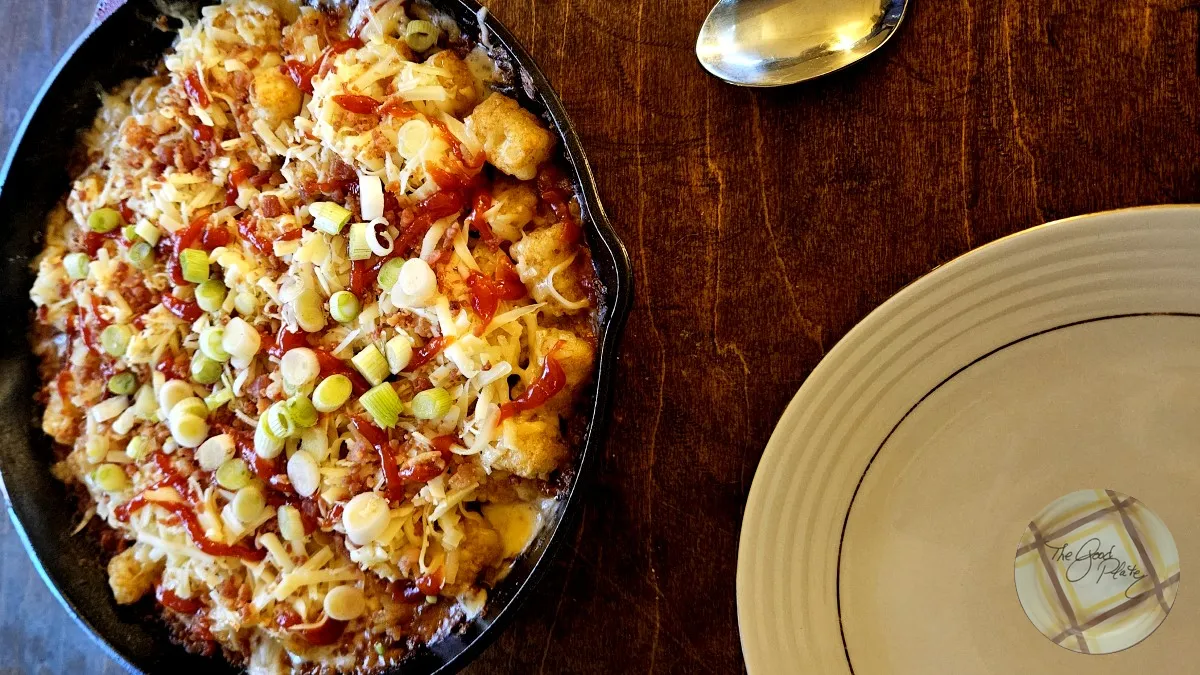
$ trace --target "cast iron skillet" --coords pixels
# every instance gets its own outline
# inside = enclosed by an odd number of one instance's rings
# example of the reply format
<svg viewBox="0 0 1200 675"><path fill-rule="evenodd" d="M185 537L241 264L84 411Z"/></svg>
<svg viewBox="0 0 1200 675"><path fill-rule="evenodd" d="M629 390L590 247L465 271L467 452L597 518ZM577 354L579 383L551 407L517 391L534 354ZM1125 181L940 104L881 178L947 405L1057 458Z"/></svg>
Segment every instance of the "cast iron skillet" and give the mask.
<svg viewBox="0 0 1200 675"><path fill-rule="evenodd" d="M68 162L79 131L87 127L99 105L97 94L132 76L144 76L169 47L175 35L153 27L161 6L152 0L132 0L79 38L49 75L20 127L0 175L0 208L7 236L0 266L0 400L0 488L5 488L10 516L41 577L73 618L108 654L131 672L236 672L222 658L191 655L169 641L163 624L148 618L145 608L118 607L113 601L95 543L83 535L70 536L78 517L68 490L50 475L52 455L49 439L40 431L33 396L38 383L35 360L29 348L31 260L40 250L44 217L69 188ZM488 645L511 619L564 537L579 506L581 489L602 438L615 367L617 341L630 306L632 280L628 255L601 206L591 169L560 100L531 58L503 26L489 16L485 21L494 50L513 65L514 85L509 93L549 121L558 134L565 161L573 171L597 274L602 282L597 377L585 439L574 462L556 515L498 588L494 589L483 614L444 640L418 652L392 672L397 675L446 674L459 670ZM454 15L465 32L478 39L475 0L437 0L433 4ZM170 1L172 9L187 8L194 14L203 2Z"/></svg>

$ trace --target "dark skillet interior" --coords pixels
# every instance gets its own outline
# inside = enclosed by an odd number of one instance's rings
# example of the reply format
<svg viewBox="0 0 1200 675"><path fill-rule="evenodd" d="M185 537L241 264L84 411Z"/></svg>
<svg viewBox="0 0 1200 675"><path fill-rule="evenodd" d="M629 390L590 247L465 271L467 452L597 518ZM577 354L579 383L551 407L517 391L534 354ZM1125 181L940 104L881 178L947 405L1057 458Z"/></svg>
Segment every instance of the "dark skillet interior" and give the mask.
<svg viewBox="0 0 1200 675"><path fill-rule="evenodd" d="M154 27L160 4L147 0L133 0L77 41L46 81L16 137L0 177L0 208L7 233L0 270L0 312L6 319L0 327L0 470L9 500L10 515L43 579L77 622L129 671L236 673L222 658L193 656L169 641L165 627L147 616L146 608L122 608L113 602L97 546L84 535L69 536L78 521L72 495L50 473L52 454L49 439L40 431L33 395L39 383L27 336L32 305L27 296L33 277L28 265L40 249L44 217L70 187L67 163L76 142L76 133L89 125L99 105L98 93L130 77L144 76L161 58L175 37ZM632 290L628 256L602 209L591 172L576 135L556 94L528 55L502 25L489 17L486 21L497 56L513 65L515 86L509 93L550 121L559 134L566 164L573 170L602 292L596 388L584 442L571 469L555 522L550 523L500 586L492 591L486 611L454 635L416 654L392 672L406 675L455 672L477 655L512 618L517 606L568 531L605 423L619 335L627 314ZM431 3L454 15L465 32L478 39L477 4L472 0L446 0ZM172 1L170 7L195 13L204 2Z"/></svg>

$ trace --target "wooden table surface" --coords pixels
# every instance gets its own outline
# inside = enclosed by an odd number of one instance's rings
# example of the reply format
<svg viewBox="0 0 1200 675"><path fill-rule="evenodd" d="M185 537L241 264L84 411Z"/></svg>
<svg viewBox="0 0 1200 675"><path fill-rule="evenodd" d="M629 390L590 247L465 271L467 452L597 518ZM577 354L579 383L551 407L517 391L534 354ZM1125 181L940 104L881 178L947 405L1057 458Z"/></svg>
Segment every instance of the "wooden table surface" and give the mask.
<svg viewBox="0 0 1200 675"><path fill-rule="evenodd" d="M631 252L636 272L636 303L624 338L614 417L582 524L516 622L473 666L469 673L733 673L741 670L734 583L740 516L760 454L782 409L825 352L865 314L907 283L970 248L1047 220L1129 205L1200 201L1200 103L1197 6L1183 0L1002 0L995 2L915 0L900 34L880 55L818 83L772 91L738 90L708 78L693 59L693 40L712 0L493 0L487 3L526 45L557 87L582 135L609 211ZM8 520L0 520L0 673L116 673L38 581ZM0 147L6 147L43 76L89 20L94 0L1 0Z"/></svg>

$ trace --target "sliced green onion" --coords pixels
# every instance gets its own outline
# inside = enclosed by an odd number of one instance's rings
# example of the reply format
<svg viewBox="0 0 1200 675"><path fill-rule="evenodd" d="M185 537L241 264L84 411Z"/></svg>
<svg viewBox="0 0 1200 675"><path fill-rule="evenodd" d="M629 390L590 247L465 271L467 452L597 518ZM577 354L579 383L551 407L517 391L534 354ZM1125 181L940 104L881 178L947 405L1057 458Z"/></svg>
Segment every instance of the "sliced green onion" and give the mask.
<svg viewBox="0 0 1200 675"><path fill-rule="evenodd" d="M213 411L219 408L233 399L233 392L228 388L222 388L205 397L204 402L209 411Z"/></svg>
<svg viewBox="0 0 1200 675"><path fill-rule="evenodd" d="M224 331L222 328L214 327L207 327L201 333L199 339L199 349L203 355L215 361L222 362L229 360L230 354L223 348Z"/></svg>
<svg viewBox="0 0 1200 675"><path fill-rule="evenodd" d="M449 411L453 400L449 392L445 388L438 387L418 392L411 401L414 416L420 419L440 419Z"/></svg>
<svg viewBox="0 0 1200 675"><path fill-rule="evenodd" d="M187 448L196 448L207 438L209 427L204 418L193 414L171 415L168 426L173 439L181 446Z"/></svg>
<svg viewBox="0 0 1200 675"><path fill-rule="evenodd" d="M220 309L223 304L227 294L227 290L225 286L221 281L214 279L208 279L200 283L195 292L197 304L206 312L214 312ZM207 276L207 267L205 267L205 275Z"/></svg>
<svg viewBox="0 0 1200 675"><path fill-rule="evenodd" d="M320 362L314 351L308 348L298 347L289 350L280 357L279 368L280 374L286 384L294 389L299 388L316 379L320 372Z"/></svg>
<svg viewBox="0 0 1200 675"><path fill-rule="evenodd" d="M240 458L234 458L225 462L217 469L215 476L219 485L228 490L238 490L243 488L251 482L252 475L245 461Z"/></svg>
<svg viewBox="0 0 1200 675"><path fill-rule="evenodd" d="M120 214L117 210L105 207L93 211L88 217L88 225L90 230L97 233L108 233L122 225L122 219Z"/></svg>
<svg viewBox="0 0 1200 675"><path fill-rule="evenodd" d="M133 373L125 371L117 374L110 378L108 382L108 387L109 391L115 394L122 395L132 394L137 388L137 383L136 378Z"/></svg>
<svg viewBox="0 0 1200 675"><path fill-rule="evenodd" d="M267 428L272 436L278 439L284 439L293 435L296 430L296 424L290 415L285 402L278 402L269 407L265 414L267 422Z"/></svg>
<svg viewBox="0 0 1200 675"><path fill-rule="evenodd" d="M352 392L352 384L347 376L340 374L329 376L319 383L313 392L312 400L315 408L321 412L331 412L339 408L346 403Z"/></svg>
<svg viewBox="0 0 1200 675"><path fill-rule="evenodd" d="M65 255L63 259L63 264L69 278L76 280L83 279L87 277L90 265L90 261L87 255L83 253L76 252Z"/></svg>
<svg viewBox="0 0 1200 675"><path fill-rule="evenodd" d="M127 456L135 461L140 461L148 455L150 450L150 444L146 437L138 436L131 439L127 445L125 452Z"/></svg>
<svg viewBox="0 0 1200 675"><path fill-rule="evenodd" d="M234 306L237 312L243 316L251 316L255 314L257 310L258 304L257 300L253 294L248 291L242 291L235 296L234 301Z"/></svg>
<svg viewBox="0 0 1200 675"><path fill-rule="evenodd" d="M296 492L303 497L311 497L320 486L320 470L316 461L308 452L300 451L292 455L287 463L286 472L291 483Z"/></svg>
<svg viewBox="0 0 1200 675"><path fill-rule="evenodd" d="M249 485L238 490L232 502L233 515L243 524L250 523L262 515L266 505L265 498L261 490L255 486Z"/></svg>
<svg viewBox="0 0 1200 675"><path fill-rule="evenodd" d="M389 374L387 360L372 343L362 350L351 359L352 363L367 380L371 385L379 385Z"/></svg>
<svg viewBox="0 0 1200 675"><path fill-rule="evenodd" d="M316 202L309 205L309 211L314 217L314 228L330 235L337 235L352 216L352 212L333 202Z"/></svg>
<svg viewBox="0 0 1200 675"><path fill-rule="evenodd" d="M187 248L179 252L179 261L182 268L182 274L184 279L189 282L198 284L209 279L209 263L208 254L202 249Z"/></svg>
<svg viewBox="0 0 1200 675"><path fill-rule="evenodd" d="M201 398L194 396L189 396L176 403L168 412L169 417L176 418L186 415L191 415L203 419L207 417L209 410Z"/></svg>
<svg viewBox="0 0 1200 675"><path fill-rule="evenodd" d="M350 225L348 245L348 252L350 260L364 260L369 258L372 254L367 239L367 228L370 226L366 223L355 223Z"/></svg>
<svg viewBox="0 0 1200 675"><path fill-rule="evenodd" d="M234 318L225 326L222 346L233 358L248 361L261 349L261 336L255 328L241 318Z"/></svg>
<svg viewBox="0 0 1200 675"><path fill-rule="evenodd" d="M385 263L380 269L377 278L380 287L385 290L389 290L396 284L399 279L401 269L406 261L401 258L392 258Z"/></svg>
<svg viewBox="0 0 1200 675"><path fill-rule="evenodd" d="M434 46L438 40L439 30L435 25L428 21L422 20L416 20L408 22L405 31L405 41L411 49L417 52L423 52Z"/></svg>
<svg viewBox="0 0 1200 675"><path fill-rule="evenodd" d="M298 394L288 399L285 404L289 416L298 428L303 428L311 427L317 423L317 411L311 401L305 396Z"/></svg>
<svg viewBox="0 0 1200 675"><path fill-rule="evenodd" d="M88 459L92 463L97 464L101 462L106 458L109 451L109 441L107 437L102 435L92 434L88 436L85 448L85 453Z"/></svg>
<svg viewBox="0 0 1200 675"><path fill-rule="evenodd" d="M378 425L385 428L395 427L398 422L403 405L391 384L387 383L382 383L367 391L359 400L360 404L364 407Z"/></svg>
<svg viewBox="0 0 1200 675"><path fill-rule="evenodd" d="M254 437L254 448L257 455L265 459L272 459L278 456L284 450L284 442L270 431L266 414L259 420Z"/></svg>
<svg viewBox="0 0 1200 675"><path fill-rule="evenodd" d="M219 362L200 353L193 356L190 368L192 379L201 384L214 384L219 380L222 372L222 368Z"/></svg>
<svg viewBox="0 0 1200 675"><path fill-rule="evenodd" d="M411 360L412 354L412 341L405 335L396 335L389 340L385 345L385 351L388 364L391 373L398 374L408 365Z"/></svg>
<svg viewBox="0 0 1200 675"><path fill-rule="evenodd" d="M305 535L303 523L300 513L294 506L288 505L281 505L277 511L277 517L280 534L288 541L294 543L298 543L303 542Z"/></svg>
<svg viewBox="0 0 1200 675"><path fill-rule="evenodd" d="M293 302L296 318L300 328L306 332L318 332L326 326L326 317L321 297L317 291L311 288L306 288L297 296Z"/></svg>
<svg viewBox="0 0 1200 675"><path fill-rule="evenodd" d="M152 246L157 244L161 236L161 232L158 227L146 220L142 220L134 226L137 235Z"/></svg>
<svg viewBox="0 0 1200 675"><path fill-rule="evenodd" d="M205 440L195 451L194 456L201 469L208 471L215 471L233 456L236 448L233 437L227 433L222 433Z"/></svg>
<svg viewBox="0 0 1200 675"><path fill-rule="evenodd" d="M145 269L153 263L154 259L154 251L149 243L142 241L134 244L130 248L127 254L130 263L137 269Z"/></svg>
<svg viewBox="0 0 1200 675"><path fill-rule="evenodd" d="M121 467L114 464L104 464L97 468L93 475L95 481L100 488L108 492L117 492L128 488L130 484L128 477L125 472Z"/></svg>
<svg viewBox="0 0 1200 675"><path fill-rule="evenodd" d="M332 317L340 323L348 323L355 320L359 315L361 308L361 304L358 298L352 293L348 291L337 291L329 298L329 311Z"/></svg>
<svg viewBox="0 0 1200 675"><path fill-rule="evenodd" d="M125 225L122 229L122 235L126 241L132 243L137 240L136 228L132 225Z"/></svg>
<svg viewBox="0 0 1200 675"><path fill-rule="evenodd" d="M125 354L129 343L132 337L132 330L127 326L120 324L112 324L107 327L101 332L100 339L102 348L110 355L115 357L119 357Z"/></svg>

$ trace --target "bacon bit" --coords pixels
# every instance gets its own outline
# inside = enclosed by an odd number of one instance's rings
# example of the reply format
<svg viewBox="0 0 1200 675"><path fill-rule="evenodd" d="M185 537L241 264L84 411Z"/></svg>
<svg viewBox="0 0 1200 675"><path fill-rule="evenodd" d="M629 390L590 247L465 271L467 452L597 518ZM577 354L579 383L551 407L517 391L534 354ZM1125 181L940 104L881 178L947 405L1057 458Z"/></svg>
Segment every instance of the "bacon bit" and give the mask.
<svg viewBox="0 0 1200 675"><path fill-rule="evenodd" d="M580 225L571 213L569 206L569 201L573 193L573 187L569 179L554 164L548 163L539 167L536 179L537 190L541 201L547 205L559 221L565 223L563 237L564 243L573 246L578 244L582 241L583 233Z"/></svg>
<svg viewBox="0 0 1200 675"><path fill-rule="evenodd" d="M338 105L347 111L358 114L373 114L377 113L382 103L371 96L352 94L340 94L332 96L332 100Z"/></svg>
<svg viewBox="0 0 1200 675"><path fill-rule="evenodd" d="M69 402L69 388L72 378L70 370L64 369L59 374L56 379L56 386L61 399L65 402Z"/></svg>
<svg viewBox="0 0 1200 675"><path fill-rule="evenodd" d="M308 629L300 631L301 637L312 646L326 646L336 643L342 635L347 625L347 622L330 618L326 616L325 620L318 626Z"/></svg>
<svg viewBox="0 0 1200 675"><path fill-rule="evenodd" d="M342 360L326 350L314 349L320 366L320 373L323 378L334 374L342 374L349 378L352 384L352 388L355 395L360 395L366 392L370 387L366 380L356 370L349 366Z"/></svg>
<svg viewBox="0 0 1200 675"><path fill-rule="evenodd" d="M162 296L161 304L169 311L180 319L190 323L195 321L203 315L203 310L193 301L188 301L177 298L169 293Z"/></svg>
<svg viewBox="0 0 1200 675"><path fill-rule="evenodd" d="M280 358L288 351L295 348L304 347L308 347L307 337L307 333L302 331L293 331L285 329L278 333L276 340L268 349L268 354L276 358Z"/></svg>
<svg viewBox="0 0 1200 675"><path fill-rule="evenodd" d="M395 446L386 430L379 428L362 416L354 416L351 420L352 426L364 439L374 447L379 455L386 480L386 488L389 500L398 500L404 497L403 479L398 468L394 451Z"/></svg>
<svg viewBox="0 0 1200 675"><path fill-rule="evenodd" d="M190 375L189 371L189 367L185 358L174 358L168 357L164 360L159 362L155 368L169 379L179 379L188 380Z"/></svg>
<svg viewBox="0 0 1200 675"><path fill-rule="evenodd" d="M484 154L481 152L471 158L471 160L467 160L465 155L466 149L458 139L442 121L434 119L429 122L439 130L443 139L450 147L456 158L461 165L465 173L478 173L482 168L484 161Z"/></svg>
<svg viewBox="0 0 1200 675"><path fill-rule="evenodd" d="M206 108L210 105L211 101L208 94L201 84L198 75L194 71L188 73L184 81L184 87L188 97L194 101L200 108Z"/></svg>
<svg viewBox="0 0 1200 675"><path fill-rule="evenodd" d="M499 423L523 411L531 410L539 407L563 389L566 383L565 373L554 355L557 350L564 346L564 342L559 340L545 357L542 372L531 382L526 390L516 399L502 405L498 422Z"/></svg>
<svg viewBox="0 0 1200 675"><path fill-rule="evenodd" d="M117 509L114 514L119 520L127 521L131 514L149 505L157 506L178 517L182 522L196 548L210 555L221 557L236 557L258 563L267 556L264 551L240 545L227 545L213 541L206 536L204 527L188 505L181 503L148 499L142 494Z"/></svg>
<svg viewBox="0 0 1200 675"><path fill-rule="evenodd" d="M429 362L446 347L450 345L453 339L443 336L438 336L430 339L421 347L414 351L409 363L402 372L413 372Z"/></svg>
<svg viewBox="0 0 1200 675"><path fill-rule="evenodd" d="M444 585L443 569L439 567L433 571L419 577L415 581L416 586L425 596L435 596L440 593Z"/></svg>
<svg viewBox="0 0 1200 675"><path fill-rule="evenodd" d="M276 218L284 214L283 206L277 196L271 195L266 195L261 198L260 203L260 211L262 216L268 218Z"/></svg>
<svg viewBox="0 0 1200 675"><path fill-rule="evenodd" d="M198 124L193 129L192 134L194 140L200 143L207 143L213 140L214 134L213 128L210 126L202 124Z"/></svg>
<svg viewBox="0 0 1200 675"><path fill-rule="evenodd" d="M178 596L172 591L159 585L156 590L156 598L163 606L183 614L192 614L198 611L203 605L195 599L185 599Z"/></svg>

